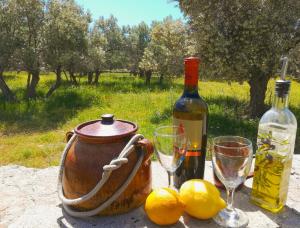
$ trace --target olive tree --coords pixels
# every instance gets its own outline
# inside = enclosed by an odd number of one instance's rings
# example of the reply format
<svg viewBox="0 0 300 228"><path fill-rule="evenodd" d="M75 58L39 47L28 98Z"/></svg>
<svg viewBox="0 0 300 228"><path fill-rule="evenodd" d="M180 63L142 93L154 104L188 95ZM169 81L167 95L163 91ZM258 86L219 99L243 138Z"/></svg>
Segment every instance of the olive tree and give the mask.
<svg viewBox="0 0 300 228"><path fill-rule="evenodd" d="M32 98L36 97L36 87L38 84L40 77L40 72L42 64L43 64L42 59L43 44L44 28L44 21L45 11L44 13L45 2L41 0L16 0L17 4L17 10L18 16L21 20L20 33L20 37L22 40L22 45L18 52L18 56L23 67L28 73L27 96L28 98Z"/></svg>
<svg viewBox="0 0 300 228"><path fill-rule="evenodd" d="M183 70L182 66L184 57L187 53L187 28L185 24L180 20L174 20L170 17L166 17L162 22L155 22L152 27L151 34L151 40L148 46L145 50L144 55L141 62L140 67L147 66L148 69L151 64L154 64L152 68L156 70L160 77L160 82L162 82L165 76L177 76L182 74Z"/></svg>
<svg viewBox="0 0 300 228"><path fill-rule="evenodd" d="M88 44L88 49L80 65L80 67L82 74L87 74L88 78L88 84L93 84L91 83L98 84L99 82L99 78L102 71L104 70L105 66L105 52L103 49L103 41L105 44L105 39L103 40L101 36L99 37L98 31L93 31L89 33ZM93 80L95 74L95 78L93 82Z"/></svg>
<svg viewBox="0 0 300 228"><path fill-rule="evenodd" d="M153 47L149 46L145 49L142 59L139 63L139 68L143 70L146 78L145 83L148 85L150 85L151 77L152 77L152 73L157 71L158 67L158 63L156 61L153 50Z"/></svg>
<svg viewBox="0 0 300 228"><path fill-rule="evenodd" d="M150 41L150 29L148 25L144 22L142 22L136 26L131 27L129 30L128 35L125 39L127 41L126 44L125 48L126 52L126 56L128 60L127 63L127 67L132 74L136 75L141 73L139 69L139 63L142 59L145 49L148 45Z"/></svg>
<svg viewBox="0 0 300 228"><path fill-rule="evenodd" d="M299 35L295 33L294 26L300 14L300 0L288 0L284 1L272 0L240 0L236 1L230 0L225 1L221 0L203 1L205 0L178 0L182 10L188 18L198 55L202 56L202 61L204 65L204 74L217 79L236 80L241 82L245 81L249 83L250 87L250 116L255 117L259 116L265 111L264 101L268 82L278 69L280 56L288 53L300 42Z"/></svg>
<svg viewBox="0 0 300 228"><path fill-rule="evenodd" d="M124 67L125 50L124 49L124 38L122 29L118 26L117 22L117 18L111 15L109 18L105 19L104 17L100 17L95 23L95 29L97 29L102 36L106 39L106 43L103 47L104 52L105 50L105 63L108 69L108 70L119 69L123 67Z"/></svg>
<svg viewBox="0 0 300 228"><path fill-rule="evenodd" d="M81 61L80 57L86 51L87 45L87 33L90 20L90 15L84 12L84 10L75 3L74 0L49 0L46 7L45 26L45 48L43 52L45 61L49 68L56 73L56 80L47 93L47 97L49 96L60 86L62 78L61 76L62 70L66 68L71 71L71 78L75 84L76 82L75 76L72 74L74 70L74 65L78 65Z"/></svg>
<svg viewBox="0 0 300 228"><path fill-rule="evenodd" d="M17 48L20 44L19 35L18 35L20 24L15 8L16 8L16 1L2 0L0 2L0 88L6 100L13 101L16 99L14 94L9 87L5 81L3 74L4 71L9 69L12 65L12 58Z"/></svg>
<svg viewBox="0 0 300 228"><path fill-rule="evenodd" d="M88 35L88 49L87 53L83 62L84 66L83 67L84 71L88 73L88 83L91 84L91 83L98 84L99 80L99 77L101 73L105 68L105 53L104 49L107 43L107 41L105 37L100 33L98 29L94 26L91 30ZM95 75L94 81L93 82L93 77L94 73Z"/></svg>

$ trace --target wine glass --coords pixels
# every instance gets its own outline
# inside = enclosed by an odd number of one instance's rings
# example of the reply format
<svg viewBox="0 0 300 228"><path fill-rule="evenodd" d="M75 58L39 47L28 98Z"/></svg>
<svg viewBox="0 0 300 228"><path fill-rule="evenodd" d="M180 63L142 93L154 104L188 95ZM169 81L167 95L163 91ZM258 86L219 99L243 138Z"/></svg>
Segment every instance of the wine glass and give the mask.
<svg viewBox="0 0 300 228"><path fill-rule="evenodd" d="M174 173L183 161L185 157L185 155L187 144L187 140L184 131L184 127L171 125L172 126L162 126L157 128L154 133L154 141L155 153L159 161L163 168L167 171L168 177L168 187L175 189L173 181L173 177Z"/></svg>
<svg viewBox="0 0 300 228"><path fill-rule="evenodd" d="M246 227L249 222L247 215L239 209L233 207L233 197L236 187L244 182L249 172L251 167L253 150L251 141L245 138L237 136L221 136L213 139L212 161L213 167L215 173L219 179L224 185L226 189L227 193L227 207L218 214L214 219L219 225L226 227Z"/></svg>

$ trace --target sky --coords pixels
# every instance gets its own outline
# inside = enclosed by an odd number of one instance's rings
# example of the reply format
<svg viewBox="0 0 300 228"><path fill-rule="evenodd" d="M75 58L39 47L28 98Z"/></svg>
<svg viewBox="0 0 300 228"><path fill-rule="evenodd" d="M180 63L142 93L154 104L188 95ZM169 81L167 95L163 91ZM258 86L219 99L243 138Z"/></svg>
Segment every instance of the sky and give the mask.
<svg viewBox="0 0 300 228"><path fill-rule="evenodd" d="M150 25L153 20L157 20L160 21L164 18L171 15L175 19L183 19L183 15L180 11L177 2L172 1L168 0L74 0L86 10L88 9L91 13L94 20L100 17L98 16L103 16L107 19L112 13L118 20L118 24L122 26L123 25L136 25L143 21Z"/></svg>

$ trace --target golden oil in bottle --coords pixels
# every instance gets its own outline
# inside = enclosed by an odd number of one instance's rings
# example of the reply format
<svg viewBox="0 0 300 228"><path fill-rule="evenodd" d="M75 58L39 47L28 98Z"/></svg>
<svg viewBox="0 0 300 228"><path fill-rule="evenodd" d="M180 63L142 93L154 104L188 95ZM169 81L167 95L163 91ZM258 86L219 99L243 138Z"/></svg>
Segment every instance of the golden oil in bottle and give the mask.
<svg viewBox="0 0 300 228"><path fill-rule="evenodd" d="M255 170L251 198L252 202L261 207L276 213L280 211L285 205L287 198L289 179L292 163L292 153L289 152L294 148L293 142L293 134L288 134L288 131L293 129L282 129L282 127L273 125L260 125L257 142L258 145L258 149L256 153Z"/></svg>
<svg viewBox="0 0 300 228"><path fill-rule="evenodd" d="M256 204L261 207L269 210L276 213L282 209L286 202L287 196L289 177L292 163L292 159L289 159L286 157L275 156L268 153L261 154L256 157L257 161L255 167L255 176L253 184L252 191L251 200Z"/></svg>

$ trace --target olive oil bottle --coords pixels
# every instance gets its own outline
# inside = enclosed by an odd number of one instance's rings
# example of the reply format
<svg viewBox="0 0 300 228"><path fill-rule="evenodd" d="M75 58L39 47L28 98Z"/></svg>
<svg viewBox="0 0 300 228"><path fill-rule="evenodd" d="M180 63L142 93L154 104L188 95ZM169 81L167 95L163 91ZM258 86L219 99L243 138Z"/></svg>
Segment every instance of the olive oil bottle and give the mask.
<svg viewBox="0 0 300 228"><path fill-rule="evenodd" d="M207 139L207 127L208 107L205 101L201 97L198 92L198 81L199 77L198 75L200 59L193 56L185 59L184 63L185 65L185 82L183 94L176 102L173 108L173 121L174 125L183 126L189 142L189 145L184 160L174 174L174 183L176 188L180 188L183 182L190 179L203 178L205 166L206 149Z"/></svg>
<svg viewBox="0 0 300 228"><path fill-rule="evenodd" d="M287 198L289 179L292 163L292 158L294 151L295 141L296 137L297 123L295 116L288 108L288 99L290 87L290 81L284 80L285 74L287 67L287 59L286 57L283 68L281 80L276 80L275 93L275 97L273 103L272 108L264 114L260 121L259 126L257 140L257 148L253 183L251 197L251 202L275 213L280 211L285 205Z"/></svg>

